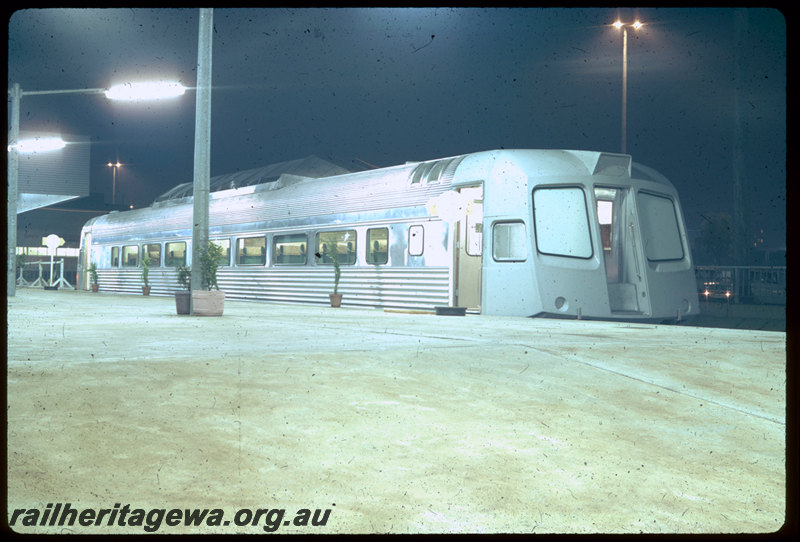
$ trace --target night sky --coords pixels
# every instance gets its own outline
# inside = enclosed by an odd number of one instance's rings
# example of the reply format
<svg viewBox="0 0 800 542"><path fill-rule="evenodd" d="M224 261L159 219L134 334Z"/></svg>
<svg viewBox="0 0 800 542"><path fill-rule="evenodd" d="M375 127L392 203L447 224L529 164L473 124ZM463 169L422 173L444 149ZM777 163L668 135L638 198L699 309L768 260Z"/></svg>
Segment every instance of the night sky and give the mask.
<svg viewBox="0 0 800 542"><path fill-rule="evenodd" d="M355 170L500 148L562 148L619 152L621 144L622 34L609 23L640 18L646 27L628 31L628 154L665 174L678 188L690 231L699 229L705 213L733 212L732 180L737 150L735 139L737 91L747 218L751 235L763 230L767 248L786 247L786 26L782 12L769 9L709 9L524 8L520 9L214 9L211 176L314 155ZM19 83L24 91L99 88L130 80L175 79L190 87L196 84L198 9L34 9L14 12L9 19L8 84ZM21 130L78 134L91 138L91 189L111 200L112 173L105 163L118 160L124 164L117 177L117 202L143 207L174 185L192 181L195 95L191 90L180 99L135 105L109 101L101 95L25 96L21 103Z"/></svg>

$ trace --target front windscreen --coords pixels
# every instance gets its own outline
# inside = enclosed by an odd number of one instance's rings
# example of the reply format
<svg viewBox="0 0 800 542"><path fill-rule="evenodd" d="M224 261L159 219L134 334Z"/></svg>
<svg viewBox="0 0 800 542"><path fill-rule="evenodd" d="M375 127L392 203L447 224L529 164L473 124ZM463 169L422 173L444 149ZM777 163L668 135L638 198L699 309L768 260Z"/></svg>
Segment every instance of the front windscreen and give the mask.
<svg viewBox="0 0 800 542"><path fill-rule="evenodd" d="M581 258L589 258L593 255L585 196L583 190L578 187L564 187L562 188L543 188L534 190L533 194L535 234L538 252L545 254Z"/></svg>
<svg viewBox="0 0 800 542"><path fill-rule="evenodd" d="M684 257L683 249L675 206L670 198L644 192L639 192L637 198L642 239L646 256L651 261L679 260Z"/></svg>

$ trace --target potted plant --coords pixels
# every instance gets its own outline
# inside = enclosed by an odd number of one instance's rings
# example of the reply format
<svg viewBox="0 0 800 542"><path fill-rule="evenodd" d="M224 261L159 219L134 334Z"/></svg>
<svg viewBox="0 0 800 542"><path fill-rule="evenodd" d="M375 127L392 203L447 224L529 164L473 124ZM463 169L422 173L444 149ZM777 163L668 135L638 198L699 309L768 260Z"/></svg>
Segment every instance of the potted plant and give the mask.
<svg viewBox="0 0 800 542"><path fill-rule="evenodd" d="M141 278L143 282L142 291L143 296L149 296L150 290L151 288L149 284L149 275L150 265L151 261L149 257L145 256L142 260L142 265Z"/></svg>
<svg viewBox="0 0 800 542"><path fill-rule="evenodd" d="M88 270L90 275L92 292L99 292L98 276L96 264L92 262Z"/></svg>
<svg viewBox="0 0 800 542"><path fill-rule="evenodd" d="M185 289L175 292L176 310L178 314L190 314L191 293L190 288L191 269L186 265L182 265L177 268L177 282Z"/></svg>
<svg viewBox="0 0 800 542"><path fill-rule="evenodd" d="M340 268L338 251L335 244L334 245L332 253L332 257L334 272L334 289L333 293L329 294L330 303L331 307L336 308L341 307L342 299L342 294L338 293L338 288L340 280L341 271Z"/></svg>
<svg viewBox="0 0 800 542"><path fill-rule="evenodd" d="M219 316L223 314L225 293L220 290L217 281L217 270L221 260L224 256L224 250L221 245L210 241L207 247L202 250L199 258L201 269L201 279L203 290L192 290L191 295L192 305L191 314L199 316Z"/></svg>

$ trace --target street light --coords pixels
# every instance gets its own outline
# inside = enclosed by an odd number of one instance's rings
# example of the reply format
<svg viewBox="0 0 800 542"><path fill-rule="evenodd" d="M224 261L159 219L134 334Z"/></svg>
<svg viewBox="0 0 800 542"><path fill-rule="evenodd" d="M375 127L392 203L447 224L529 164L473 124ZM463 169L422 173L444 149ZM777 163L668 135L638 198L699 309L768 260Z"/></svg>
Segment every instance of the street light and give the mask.
<svg viewBox="0 0 800 542"><path fill-rule="evenodd" d="M117 94L101 88L33 91L23 91L16 82L8 92L11 102L11 118L8 145L8 199L7 206L8 220L7 269L7 296L15 296L16 270L17 216L19 154L25 152L26 142L19 142L19 133L20 101L23 96L67 94L105 94L108 99L117 100L153 100L180 96L187 89L178 83L167 83L161 82L157 84L147 83L127 83L121 86L128 88L129 92L125 94ZM55 148L63 148L63 140L61 146Z"/></svg>
<svg viewBox="0 0 800 542"><path fill-rule="evenodd" d="M112 167L112 205L116 204L115 203L115 195L116 175L117 169L123 165L118 161L115 163L110 163L112 162L107 163L107 167Z"/></svg>
<svg viewBox="0 0 800 542"><path fill-rule="evenodd" d="M66 143L59 137L34 137L36 138L19 141L13 146L19 154L32 154L40 152L45 152L59 150L65 147ZM11 145L9 145L8 150L11 151Z"/></svg>
<svg viewBox="0 0 800 542"><path fill-rule="evenodd" d="M631 27L635 30L638 30L645 25L638 20L632 23L626 23L618 20L611 25L618 29L623 31L623 64L622 87L622 107L621 152L626 154L626 136L627 114L627 27Z"/></svg>
<svg viewBox="0 0 800 542"><path fill-rule="evenodd" d="M190 283L192 290L202 290L203 286L200 254L207 249L209 241L210 162L211 134L211 92L212 70L213 16L213 8L201 8L199 14L195 125L195 137L193 182L192 247ZM190 303L190 314L194 314L193 299Z"/></svg>
<svg viewBox="0 0 800 542"><path fill-rule="evenodd" d="M113 86L104 92L107 98L114 100L127 101L143 101L157 99L162 99L182 96L186 92L186 87L177 82L165 81L158 81L156 82L129 82Z"/></svg>

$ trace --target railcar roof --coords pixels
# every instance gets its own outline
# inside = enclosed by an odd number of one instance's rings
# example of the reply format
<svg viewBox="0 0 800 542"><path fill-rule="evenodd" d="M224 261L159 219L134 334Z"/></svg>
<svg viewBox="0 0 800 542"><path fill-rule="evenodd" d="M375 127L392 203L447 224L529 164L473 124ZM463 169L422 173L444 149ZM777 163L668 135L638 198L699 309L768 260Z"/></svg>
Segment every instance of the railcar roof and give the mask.
<svg viewBox="0 0 800 542"><path fill-rule="evenodd" d="M210 181L210 192L232 189L273 182L277 181L282 174L287 174L301 177L318 178L351 173L350 171L316 156L311 155L304 158L282 162L252 169L244 170L212 177ZM187 182L173 188L156 198L155 202L160 202L193 196L193 182Z"/></svg>

